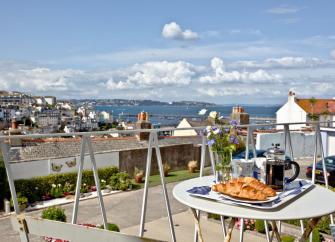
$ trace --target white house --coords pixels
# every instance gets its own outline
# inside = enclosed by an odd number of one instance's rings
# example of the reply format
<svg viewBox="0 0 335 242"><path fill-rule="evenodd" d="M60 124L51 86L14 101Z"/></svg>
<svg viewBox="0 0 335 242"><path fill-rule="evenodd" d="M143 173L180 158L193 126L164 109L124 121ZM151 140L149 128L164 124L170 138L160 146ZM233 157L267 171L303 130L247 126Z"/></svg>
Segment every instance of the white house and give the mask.
<svg viewBox="0 0 335 242"><path fill-rule="evenodd" d="M46 103L49 105L53 106L56 105L56 97L54 96L45 96L44 98Z"/></svg>
<svg viewBox="0 0 335 242"><path fill-rule="evenodd" d="M103 111L99 113L99 122L104 123L111 123L113 122L111 114L105 111Z"/></svg>
<svg viewBox="0 0 335 242"><path fill-rule="evenodd" d="M35 99L35 103L40 106L45 106L47 103L44 97L42 96L35 96L34 99Z"/></svg>
<svg viewBox="0 0 335 242"><path fill-rule="evenodd" d="M335 99L320 99L310 98L304 99L296 98L295 92L290 91L288 95L288 100L276 113L276 123L301 122L306 122L311 120L315 118L321 121L335 121ZM293 129L300 129L306 127L305 123L300 125L291 125L290 128ZM277 129L283 129L283 126L277 126ZM329 126L325 124L321 126Z"/></svg>
<svg viewBox="0 0 335 242"><path fill-rule="evenodd" d="M207 126L210 124L206 121L196 121L190 120L186 118L183 118L178 125L177 128L189 128L196 127ZM199 130L191 129L187 129L189 130L174 130L173 135L174 136L195 136L199 134Z"/></svg>

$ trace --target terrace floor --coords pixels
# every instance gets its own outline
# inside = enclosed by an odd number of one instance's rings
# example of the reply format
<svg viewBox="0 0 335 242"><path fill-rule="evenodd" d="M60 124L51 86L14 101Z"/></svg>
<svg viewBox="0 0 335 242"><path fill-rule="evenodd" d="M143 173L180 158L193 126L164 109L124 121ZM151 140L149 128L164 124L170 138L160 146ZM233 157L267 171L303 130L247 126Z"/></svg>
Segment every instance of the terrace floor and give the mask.
<svg viewBox="0 0 335 242"><path fill-rule="evenodd" d="M139 190L118 193L104 197L104 200L107 213L108 222L115 223L119 226L122 232L129 234L138 235L142 201L143 189ZM171 239L164 200L162 194L161 185L149 188L148 204L147 211L146 237L159 239L169 241ZM193 241L194 225L192 216L186 207L175 200L172 195L172 190L176 183L168 183L167 188L171 205L176 233L177 241ZM98 224L103 223L97 198L80 202L78 217L78 223L89 223ZM212 220L202 219L201 222L205 241L223 241L222 232L220 224ZM12 230L9 217L0 218L0 241L7 241L20 242L19 237L17 233ZM265 237L260 236L253 233L245 233L244 241L266 241ZM67 222L71 221L73 204L67 204L62 206L65 210L67 217ZM235 229L232 241L238 241L239 237L239 231ZM27 213L30 215L40 217L41 210ZM32 238L31 241L44 241L39 238ZM303 166L302 171L306 170L304 162L298 162ZM301 177L304 177L304 172L301 172Z"/></svg>
<svg viewBox="0 0 335 242"><path fill-rule="evenodd" d="M110 222L118 224L123 233L138 235L140 218L143 189L140 190L120 193L104 197L108 220ZM161 186L156 186L149 189L146 231L145 236L170 241L170 233L166 215L166 211L162 194ZM187 208L175 200L172 195L172 189L175 184L171 183L167 185L169 194L175 227L176 231L177 241L193 241L194 226L192 217ZM102 221L99 207L97 199L82 200L79 208L78 223L89 223L98 224ZM202 222L204 237L208 241L222 241L222 232L220 224L203 218ZM0 219L0 241L20 242L19 237L17 233L12 230L9 217ZM62 205L65 210L67 216L67 220L70 221L73 204ZM247 233L245 236L245 241L259 241L260 237ZM28 212L32 216L40 216L41 211ZM31 237L31 241L43 241L42 239L35 237ZM235 232L233 241L238 241L238 231Z"/></svg>

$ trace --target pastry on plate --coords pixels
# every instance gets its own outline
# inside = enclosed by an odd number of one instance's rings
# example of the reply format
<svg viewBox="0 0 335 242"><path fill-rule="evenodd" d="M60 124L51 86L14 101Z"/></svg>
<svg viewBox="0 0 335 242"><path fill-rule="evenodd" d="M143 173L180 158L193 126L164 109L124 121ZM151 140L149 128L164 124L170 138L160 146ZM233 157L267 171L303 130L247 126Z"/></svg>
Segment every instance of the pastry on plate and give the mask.
<svg viewBox="0 0 335 242"><path fill-rule="evenodd" d="M276 193L273 189L262 183L256 179L251 177L242 177L244 178L232 179L226 183L222 183L216 184L212 186L212 190L218 192L234 197L242 199L263 201L268 199L268 197L272 197L276 195Z"/></svg>

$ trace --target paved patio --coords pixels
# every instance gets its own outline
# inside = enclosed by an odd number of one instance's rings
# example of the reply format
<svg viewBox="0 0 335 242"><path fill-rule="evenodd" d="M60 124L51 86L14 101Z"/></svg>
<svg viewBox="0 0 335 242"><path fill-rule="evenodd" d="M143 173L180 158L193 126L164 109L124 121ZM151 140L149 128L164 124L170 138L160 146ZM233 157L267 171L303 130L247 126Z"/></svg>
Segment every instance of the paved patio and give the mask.
<svg viewBox="0 0 335 242"><path fill-rule="evenodd" d="M122 232L137 235L139 230L139 226L143 189L134 191L119 193L104 197L105 204L107 213L108 221L118 224ZM161 186L156 186L149 189L147 221L145 236L165 240L170 240L170 232L166 216L166 211L162 194ZM174 199L171 192L175 183L167 184L176 232L177 240L185 242L193 240L194 225L192 217L187 208ZM78 220L79 223L92 223L97 224L101 222L100 208L97 199L90 199L92 200L81 201L79 209ZM203 218L202 223L204 236L209 242L222 241L222 232L220 224ZM20 242L18 234L12 230L9 218L2 218L0 221L0 241L7 241ZM73 204L68 204L63 206L67 216L67 220L71 222ZM245 241L262 241L262 237L256 236L247 232L245 236ZM28 212L28 214L34 216L40 216L41 211ZM238 231L234 231L234 241L238 241ZM31 241L43 241L35 237Z"/></svg>

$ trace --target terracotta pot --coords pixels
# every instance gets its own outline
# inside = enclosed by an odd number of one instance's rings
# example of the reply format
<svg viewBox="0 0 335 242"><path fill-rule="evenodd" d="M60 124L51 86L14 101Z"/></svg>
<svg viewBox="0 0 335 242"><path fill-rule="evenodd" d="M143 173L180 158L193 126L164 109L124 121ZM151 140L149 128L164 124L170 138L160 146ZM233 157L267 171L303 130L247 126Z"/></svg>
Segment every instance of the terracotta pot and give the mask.
<svg viewBox="0 0 335 242"><path fill-rule="evenodd" d="M142 180L143 176L135 176L135 182L138 183L142 183L143 181Z"/></svg>
<svg viewBox="0 0 335 242"><path fill-rule="evenodd" d="M191 173L195 173L196 171L196 167L188 167L189 172Z"/></svg>

